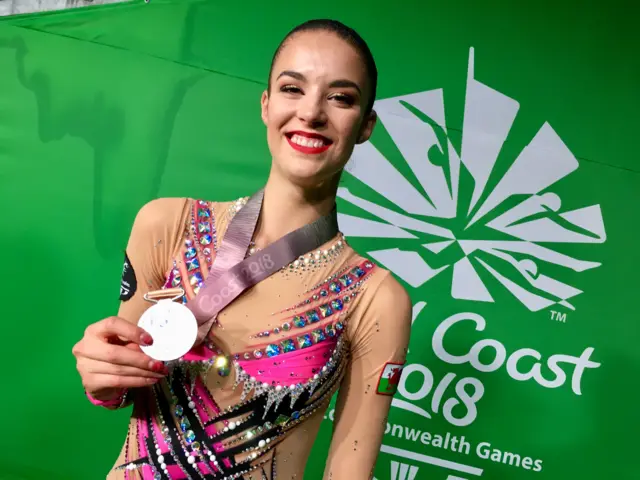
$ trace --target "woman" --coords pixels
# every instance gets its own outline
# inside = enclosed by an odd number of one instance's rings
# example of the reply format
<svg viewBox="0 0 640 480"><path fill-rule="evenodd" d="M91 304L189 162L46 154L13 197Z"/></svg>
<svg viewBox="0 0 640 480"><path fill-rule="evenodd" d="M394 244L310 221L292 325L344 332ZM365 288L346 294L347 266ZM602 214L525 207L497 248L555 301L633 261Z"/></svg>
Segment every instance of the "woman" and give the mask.
<svg viewBox="0 0 640 480"><path fill-rule="evenodd" d="M134 404L129 431L109 479L222 478L266 479L301 478L330 397L339 389L332 441L323 478L335 480L371 478L386 425L386 418L405 357L411 322L411 304L407 294L390 273L356 254L337 231L325 242L251 287L225 307L206 331L205 341L179 361L166 365L145 355L140 347L153 342L148 333L135 325L151 304L143 296L182 287L186 306L194 305L225 240L225 234L248 199L224 203L188 199L167 198L151 201L138 212L128 244L119 315L91 324L73 350L88 398L95 404L114 409ZM318 20L302 24L287 35L274 56L268 86L260 103L273 161L247 258L254 258L285 235L334 216L338 179L356 144L368 141L377 119L372 109L378 73L366 43L352 30L336 21Z"/></svg>

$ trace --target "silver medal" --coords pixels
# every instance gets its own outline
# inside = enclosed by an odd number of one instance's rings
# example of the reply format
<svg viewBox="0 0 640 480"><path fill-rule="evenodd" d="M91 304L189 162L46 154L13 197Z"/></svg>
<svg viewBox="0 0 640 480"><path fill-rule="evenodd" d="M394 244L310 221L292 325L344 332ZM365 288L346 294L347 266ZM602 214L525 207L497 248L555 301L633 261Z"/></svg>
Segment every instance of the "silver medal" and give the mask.
<svg viewBox="0 0 640 480"><path fill-rule="evenodd" d="M153 345L147 346L141 346L142 351L153 359L166 362L178 359L190 351L196 341L198 330L197 320L191 311L185 306L168 299L162 299L145 311L138 321L138 325L151 335L153 339Z"/></svg>

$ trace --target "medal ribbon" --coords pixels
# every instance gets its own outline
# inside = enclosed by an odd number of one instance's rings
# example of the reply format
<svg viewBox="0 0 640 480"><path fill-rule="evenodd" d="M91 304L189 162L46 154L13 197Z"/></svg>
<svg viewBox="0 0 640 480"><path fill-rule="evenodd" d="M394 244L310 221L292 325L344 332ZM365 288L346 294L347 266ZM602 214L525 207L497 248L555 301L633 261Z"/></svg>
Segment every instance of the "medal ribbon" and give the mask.
<svg viewBox="0 0 640 480"><path fill-rule="evenodd" d="M258 283L306 253L328 242L338 233L337 212L335 208L328 215L287 234L270 245L245 259L248 248L256 227L265 191L261 189L249 199L245 206L233 217L218 251L208 276L198 293L186 306L192 311L199 325L196 345L200 344L208 334L220 311L235 300L242 292Z"/></svg>

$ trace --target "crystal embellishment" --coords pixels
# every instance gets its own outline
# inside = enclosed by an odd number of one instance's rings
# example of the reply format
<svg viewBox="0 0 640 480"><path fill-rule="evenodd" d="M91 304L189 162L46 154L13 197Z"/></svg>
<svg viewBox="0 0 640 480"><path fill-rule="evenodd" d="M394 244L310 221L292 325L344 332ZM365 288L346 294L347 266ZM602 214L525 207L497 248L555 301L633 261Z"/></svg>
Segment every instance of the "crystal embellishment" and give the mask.
<svg viewBox="0 0 640 480"><path fill-rule="evenodd" d="M335 337L336 333L335 329L333 325L330 324L326 326L325 331L327 336L331 338Z"/></svg>
<svg viewBox="0 0 640 480"><path fill-rule="evenodd" d="M300 349L305 348L312 346L313 343L310 334L306 334L298 337L297 336L298 346Z"/></svg>
<svg viewBox="0 0 640 480"><path fill-rule="evenodd" d="M225 355L221 354L216 356L213 362L213 365L217 372L219 376L224 377L229 376L231 368L229 358Z"/></svg>
<svg viewBox="0 0 640 480"><path fill-rule="evenodd" d="M312 333L313 338L316 343L323 341L326 339L324 332L320 329L316 329L318 330L314 330Z"/></svg>
<svg viewBox="0 0 640 480"><path fill-rule="evenodd" d="M186 432L189 429L191 425L189 421L186 417L183 417L180 421L180 427L182 432Z"/></svg>
<svg viewBox="0 0 640 480"><path fill-rule="evenodd" d="M365 272L360 267L356 267L351 270L351 274L359 278L365 275Z"/></svg>
<svg viewBox="0 0 640 480"><path fill-rule="evenodd" d="M336 366L340 364L344 351L345 344L342 339L338 339L335 347L331 352L327 362L322 368L315 371L313 377L304 383L286 384L279 381L269 384L260 379L249 375L237 360L234 364L236 368L236 380L234 384L234 388L244 383L241 398L246 398L253 391L255 396L267 395L266 401L262 419L265 420L272 407L276 411L287 396L291 404L290 408L294 411L299 411L300 417L313 410L305 408L300 410L294 406L305 391L311 397L318 386L322 384L335 370ZM266 432L274 427L272 423L266 422L263 427L257 426L259 435L262 427ZM310 336L306 335L299 338L306 342L311 342L311 338L303 339ZM287 420L286 416L277 420L279 424ZM298 418L292 417L295 421ZM258 371L258 376L262 372Z"/></svg>
<svg viewBox="0 0 640 480"><path fill-rule="evenodd" d="M286 339L281 342L283 352L286 353L293 351L296 349L293 340L289 339Z"/></svg>
<svg viewBox="0 0 640 480"><path fill-rule="evenodd" d="M278 416L275 421L275 424L279 426L283 426L287 424L290 419L290 418L282 414Z"/></svg>
<svg viewBox="0 0 640 480"><path fill-rule="evenodd" d="M326 318L328 316L332 314L333 312L330 306L326 304L320 306L319 309L321 313L322 317Z"/></svg>
<svg viewBox="0 0 640 480"><path fill-rule="evenodd" d="M192 271L198 269L200 266L199 262L197 258L192 258L194 259L187 260L187 269L188 271Z"/></svg>
<svg viewBox="0 0 640 480"><path fill-rule="evenodd" d="M331 306L334 310L339 311L343 309L343 304L341 300L337 299L333 300L332 299Z"/></svg>
<svg viewBox="0 0 640 480"><path fill-rule="evenodd" d="M279 345L271 344L265 348L265 352L268 357L273 357L279 355L281 352Z"/></svg>
<svg viewBox="0 0 640 480"><path fill-rule="evenodd" d="M317 312L314 310L312 310L306 313L306 315L307 319L309 323L314 323L320 320Z"/></svg>

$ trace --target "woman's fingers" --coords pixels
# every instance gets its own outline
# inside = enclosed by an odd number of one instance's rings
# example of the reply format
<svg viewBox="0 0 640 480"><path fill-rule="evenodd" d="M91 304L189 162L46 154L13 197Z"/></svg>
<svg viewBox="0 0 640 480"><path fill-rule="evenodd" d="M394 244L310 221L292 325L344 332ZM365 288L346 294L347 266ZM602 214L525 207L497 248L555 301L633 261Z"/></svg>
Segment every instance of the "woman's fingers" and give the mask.
<svg viewBox="0 0 640 480"><path fill-rule="evenodd" d="M106 339L118 337L140 345L151 345L153 340L149 333L143 329L119 317L112 316L91 325L87 328L86 336L98 336Z"/></svg>
<svg viewBox="0 0 640 480"><path fill-rule="evenodd" d="M146 369L142 369L130 366L120 365L94 360L87 360L87 364L80 367L89 374L95 375L102 374L106 375L123 376L136 377L155 378L160 379L165 377L168 372L166 369L160 372L151 371Z"/></svg>
<svg viewBox="0 0 640 480"><path fill-rule="evenodd" d="M142 329L119 317L110 317L93 324L87 328L83 337L73 348L73 353L77 360L77 368L81 376L86 391L90 393L104 394L108 397L119 390L153 385L169 373L163 362L155 360L142 352L140 345L151 345L153 341L150 335Z"/></svg>
<svg viewBox="0 0 640 480"><path fill-rule="evenodd" d="M166 368L162 362L154 360L146 354L124 346L112 344L96 339L87 339L87 341L79 343L74 349L74 353L78 358L83 357L92 360L122 366L134 367L143 370L159 373L163 373Z"/></svg>
<svg viewBox="0 0 640 480"><path fill-rule="evenodd" d="M150 345L154 342L150 335L141 328L119 317L110 317L88 326L84 336L72 349L85 390L92 395L97 395L108 398L116 394L121 390L140 387L147 387L160 381L168 372L167 367L161 362L153 359L141 351L140 345Z"/></svg>
<svg viewBox="0 0 640 480"><path fill-rule="evenodd" d="M85 379L84 386L88 392L93 392L108 389L125 389L149 386L156 383L161 379L146 377L141 377L121 375L101 374L94 374Z"/></svg>

